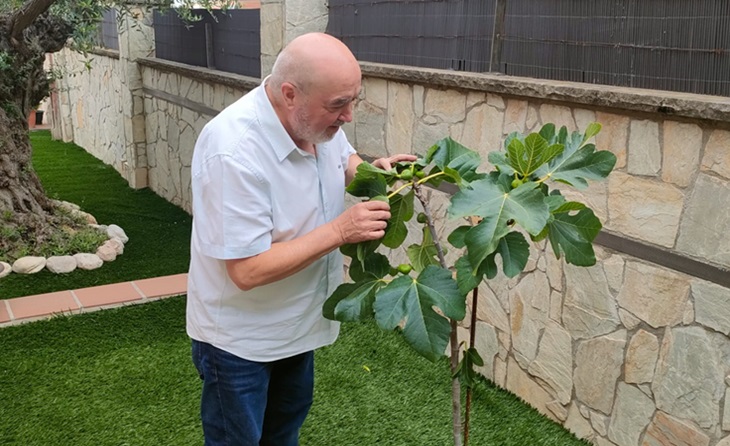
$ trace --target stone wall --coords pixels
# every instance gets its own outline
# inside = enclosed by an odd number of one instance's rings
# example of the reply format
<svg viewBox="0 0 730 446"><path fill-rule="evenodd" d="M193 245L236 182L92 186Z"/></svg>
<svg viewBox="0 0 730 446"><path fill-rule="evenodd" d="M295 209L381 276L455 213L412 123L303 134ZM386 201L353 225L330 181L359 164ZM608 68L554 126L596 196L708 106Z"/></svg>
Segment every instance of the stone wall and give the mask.
<svg viewBox="0 0 730 446"><path fill-rule="evenodd" d="M638 446L671 445L730 446L730 239L724 235L730 231L730 102L725 98L617 88L520 78L398 67L363 63L363 96L357 107L355 121L345 128L354 145L365 155L374 157L406 151L422 153L436 140L448 135L483 154L498 149L508 132L536 130L546 121L580 130L593 120L605 127L596 139L597 147L612 150L618 157L617 169L609 179L573 196L588 203L606 225L599 239L597 266L577 269L557 260L543 243L535 249L525 274L513 279L497 278L481 285L477 327L479 349L486 361L482 373L579 435L599 445ZM81 60L70 52L56 57L77 73L59 81L60 116L54 120L54 133L71 139L124 174L134 186L142 183L124 172L130 146L136 152L136 174L144 168L146 184L162 196L190 211L190 162L195 139L208 119L256 85L258 80L142 57L117 57L112 53L95 54L92 71L84 71ZM269 22L279 27L280 41L267 44L262 30L262 49L282 46L289 25L281 0L262 2L262 28ZM446 208L448 195L432 190L435 211ZM124 117L131 113L137 118L131 145ZM139 84L123 86L120 70L136 70L125 79L139 79ZM460 223L445 222L442 233Z"/></svg>
<svg viewBox="0 0 730 446"><path fill-rule="evenodd" d="M602 446L713 445L730 435L730 240L726 235L730 229L730 136L726 98L718 98L611 88L613 106L606 104L606 92L603 87L431 70L404 69L364 63L363 93L352 124L346 129L356 148L373 157L402 152L424 153L436 140L448 135L479 152L485 160L488 152L499 149L507 133L537 130L548 121L575 131L596 120L604 126L596 141L598 148L611 150L619 160L609 180L592 184L585 192L567 194L590 205L604 224L605 233L613 236L599 238L597 266L579 269L556 259L544 242L536 245L525 273L513 279L497 278L480 285L477 331L478 348L486 362L482 373L580 436ZM444 209L448 196L433 191L436 208ZM716 273L697 276L692 266ZM468 321L460 330L462 339L468 339ZM671 116L657 111L659 107L671 107ZM698 119L712 114L721 120Z"/></svg>

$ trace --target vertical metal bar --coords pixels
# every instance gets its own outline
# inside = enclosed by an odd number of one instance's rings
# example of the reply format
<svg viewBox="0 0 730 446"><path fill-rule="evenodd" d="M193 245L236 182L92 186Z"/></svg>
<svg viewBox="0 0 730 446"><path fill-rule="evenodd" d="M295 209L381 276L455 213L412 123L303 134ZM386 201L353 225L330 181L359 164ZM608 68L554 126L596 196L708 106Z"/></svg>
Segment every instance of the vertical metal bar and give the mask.
<svg viewBox="0 0 730 446"><path fill-rule="evenodd" d="M507 0L496 0L495 7L494 21L492 41L492 47L489 68L489 72L499 68L502 55L503 39L505 28L505 24L506 6Z"/></svg>
<svg viewBox="0 0 730 446"><path fill-rule="evenodd" d="M215 69L214 56L213 34L212 23L205 23L205 38L206 58L207 68L211 69Z"/></svg>

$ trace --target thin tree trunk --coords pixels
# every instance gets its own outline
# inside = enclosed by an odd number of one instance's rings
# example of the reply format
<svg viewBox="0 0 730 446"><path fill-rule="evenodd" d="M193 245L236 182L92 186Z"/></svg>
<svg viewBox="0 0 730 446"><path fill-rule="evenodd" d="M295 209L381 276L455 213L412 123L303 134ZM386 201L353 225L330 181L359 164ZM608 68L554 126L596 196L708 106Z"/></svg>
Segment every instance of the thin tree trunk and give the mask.
<svg viewBox="0 0 730 446"><path fill-rule="evenodd" d="M462 446L461 402L460 381L455 375L459 360L459 348L457 326L457 321L450 320L451 327L450 340L450 366L452 377L452 425L454 446ZM440 264L444 269L448 269L442 247L434 226L432 216L421 186L414 182L413 190L416 197L421 203L425 214L427 218L427 224L433 240L436 247Z"/></svg>

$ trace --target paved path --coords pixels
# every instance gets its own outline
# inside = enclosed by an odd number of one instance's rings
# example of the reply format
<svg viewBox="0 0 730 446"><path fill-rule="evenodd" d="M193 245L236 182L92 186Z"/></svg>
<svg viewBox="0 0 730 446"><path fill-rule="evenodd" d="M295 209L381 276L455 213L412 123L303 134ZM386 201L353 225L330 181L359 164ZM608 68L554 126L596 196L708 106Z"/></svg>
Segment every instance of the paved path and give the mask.
<svg viewBox="0 0 730 446"><path fill-rule="evenodd" d="M132 304L148 302L152 300L184 294L187 290L187 274L174 275L65 291L0 300L0 327L36 320L48 318L59 314L75 314Z"/></svg>

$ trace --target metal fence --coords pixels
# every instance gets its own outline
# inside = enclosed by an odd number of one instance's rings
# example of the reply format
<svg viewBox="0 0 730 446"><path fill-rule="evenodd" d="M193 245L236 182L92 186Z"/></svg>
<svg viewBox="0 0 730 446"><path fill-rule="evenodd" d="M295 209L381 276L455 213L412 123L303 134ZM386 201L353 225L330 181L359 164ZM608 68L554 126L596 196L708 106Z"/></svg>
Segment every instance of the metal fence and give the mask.
<svg viewBox="0 0 730 446"><path fill-rule="evenodd" d="M236 9L227 11L213 10L212 15L205 10L194 11L202 20L186 24L174 11L160 12L155 10L153 22L155 35L156 57L177 62L260 78L260 15L258 9Z"/></svg>
<svg viewBox="0 0 730 446"><path fill-rule="evenodd" d="M590 0L330 0L329 32L346 42L360 60L478 72L491 71L520 76L730 96L730 2L726 0Z"/></svg>

